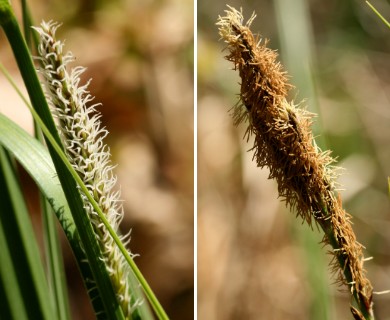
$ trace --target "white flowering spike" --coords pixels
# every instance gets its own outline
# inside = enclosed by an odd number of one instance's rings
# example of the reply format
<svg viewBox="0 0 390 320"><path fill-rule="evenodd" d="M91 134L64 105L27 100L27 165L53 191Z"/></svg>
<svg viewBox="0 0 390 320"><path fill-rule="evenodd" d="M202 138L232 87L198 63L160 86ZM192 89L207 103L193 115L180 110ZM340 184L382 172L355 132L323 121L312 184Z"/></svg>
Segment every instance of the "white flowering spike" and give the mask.
<svg viewBox="0 0 390 320"><path fill-rule="evenodd" d="M56 40L55 33L60 24L53 22L41 22L41 27L33 28L40 34L40 43L38 49L40 66L39 71L43 76L45 92L52 112L56 120L57 127L69 161L81 178L92 196L99 205L113 229L117 231L123 216L123 209L119 199L120 193L113 190L117 179L113 172L113 167L110 163L110 151L103 141L108 132L100 126L100 115L95 108L97 104L89 105L93 98L87 89L89 82L80 86L80 76L86 69L82 67L75 67L68 71L67 66L74 58L70 52L63 54L64 42ZM129 268L122 254L85 195L81 193L84 205L88 213L104 256L104 260L119 302L126 318L131 318L131 313L139 302L131 304L128 280ZM123 236L122 241L126 242Z"/></svg>

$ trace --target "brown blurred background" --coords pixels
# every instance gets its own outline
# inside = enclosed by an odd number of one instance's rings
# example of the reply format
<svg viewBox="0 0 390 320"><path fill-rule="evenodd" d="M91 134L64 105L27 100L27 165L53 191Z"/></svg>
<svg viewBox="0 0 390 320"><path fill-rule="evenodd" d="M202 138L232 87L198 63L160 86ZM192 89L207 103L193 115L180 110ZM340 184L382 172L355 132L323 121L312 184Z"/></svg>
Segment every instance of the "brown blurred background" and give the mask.
<svg viewBox="0 0 390 320"><path fill-rule="evenodd" d="M322 235L316 228L312 231L278 200L275 182L267 179L268 170L256 168L252 161L251 142L243 140L245 125L234 128L228 111L237 101L240 81L237 72L230 70L233 66L223 59L225 53L215 24L219 15L224 15L225 2L198 0L198 7L198 201L198 319L352 319L349 309L349 294L335 284L328 266L330 258L320 243ZM291 98L298 102L305 98L309 111L318 113L314 127L320 147L333 150L333 156L338 158L338 165L344 168L339 181L345 191L341 192L346 210L353 215L354 228L359 242L365 245L365 256L374 258L365 264L375 291L390 290L390 210L387 180L390 173L390 31L363 1L278 0L232 1L228 3L238 9L243 7L245 22L255 9L258 16L252 25L252 30L271 40L269 46L278 51L296 89L291 92ZM375 309L378 319L390 319L390 295L374 295ZM390 6L388 1L372 1L384 16L390 18Z"/></svg>
<svg viewBox="0 0 390 320"><path fill-rule="evenodd" d="M75 65L88 67L83 80L93 79L89 88L96 101L103 103L98 109L102 114L102 123L110 133L106 140L110 146L124 202L125 217L120 229L125 233L132 228L130 247L133 253L139 254L135 261L170 317L174 319L193 319L194 310L193 255L194 228L193 201L193 98L193 2L172 0L151 1L93 0L47 1L33 0L28 2L33 18L37 24L42 20L55 20L63 23L57 34L58 38L66 41L65 51L72 51L76 58ZM72 319L93 319L94 317L71 254L64 239L64 250L72 311ZM1 110L31 132L32 124L29 112L4 79L0 77L0 92ZM23 88L18 71L14 65L10 48L2 32L0 40L0 59ZM28 179L26 190L32 210L38 212L35 186ZM41 227L39 217L34 217L38 235ZM14 1L15 12L20 16L19 1Z"/></svg>

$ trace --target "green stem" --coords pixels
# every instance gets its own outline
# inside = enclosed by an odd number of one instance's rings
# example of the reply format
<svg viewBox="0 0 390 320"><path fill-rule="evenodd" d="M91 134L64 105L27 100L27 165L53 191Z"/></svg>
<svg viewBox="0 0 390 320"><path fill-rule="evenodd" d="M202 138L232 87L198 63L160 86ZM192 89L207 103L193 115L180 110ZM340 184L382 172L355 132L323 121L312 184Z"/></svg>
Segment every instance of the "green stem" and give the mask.
<svg viewBox="0 0 390 320"><path fill-rule="evenodd" d="M359 296L357 291L354 285L352 274L350 270L347 266L347 261L345 257L341 252L340 255L337 251L343 247L339 243L338 239L335 236L334 229L328 214L328 211L325 204L321 201L323 205L323 216L315 221L318 222L325 234L329 243L333 249L339 265L343 272L344 276L349 288L353 292L353 296L357 304L359 309L362 313L366 320L373 320L375 319L362 300Z"/></svg>
<svg viewBox="0 0 390 320"><path fill-rule="evenodd" d="M386 25L386 26L390 28L390 24L377 10L369 1L366 1L367 5L371 8Z"/></svg>
<svg viewBox="0 0 390 320"><path fill-rule="evenodd" d="M57 231L55 217L48 201L45 197L43 193L40 193L40 200L42 220L43 221L42 225L44 232L45 255L48 274L47 277L51 286L51 294L56 311L58 320L70 320L70 310L66 286L66 279L64 269L64 264L60 242L59 235ZM39 128L35 122L35 137L44 145L44 137Z"/></svg>
<svg viewBox="0 0 390 320"><path fill-rule="evenodd" d="M40 193L40 198L41 212L43 224L42 225L44 232L44 238L48 279L51 286L51 294L57 314L57 318L63 320L70 320L70 310L66 286L66 279L64 269L64 263L62 255L62 251L56 225L55 217L48 201L45 197L43 193ZM32 39L31 19L26 0L21 0L22 7L23 27L24 38L29 49L32 51ZM36 123L34 123L34 137L44 145L44 137ZM33 40L37 40L35 36Z"/></svg>

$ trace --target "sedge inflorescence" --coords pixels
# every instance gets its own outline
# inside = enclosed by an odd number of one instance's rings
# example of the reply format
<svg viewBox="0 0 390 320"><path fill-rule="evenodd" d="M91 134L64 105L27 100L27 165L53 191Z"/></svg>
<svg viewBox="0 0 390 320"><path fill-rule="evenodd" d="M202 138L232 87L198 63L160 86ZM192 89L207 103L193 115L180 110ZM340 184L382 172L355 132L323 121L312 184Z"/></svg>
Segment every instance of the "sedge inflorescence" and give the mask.
<svg viewBox="0 0 390 320"><path fill-rule="evenodd" d="M110 150L103 140L109 132L100 126L100 115L96 110L97 104L90 104L93 99L88 90L89 80L85 85L80 85L80 77L86 68L81 67L75 67L68 71L68 64L75 60L71 52L63 53L64 42L57 40L55 33L60 24L51 22L42 22L40 27L33 28L39 33L40 39L38 50L39 70L44 80L43 84L48 102L56 122L59 133L69 161L82 180L89 192L100 207L113 229L117 231L123 216L123 209L121 203L119 191L113 190L117 179L114 174L110 159ZM103 254L106 266L124 314L126 318L130 318L133 310L139 302L131 302L131 295L129 288L128 277L130 270L122 254L86 196L81 192L85 208L88 213ZM125 237L121 237L122 241L127 242Z"/></svg>
<svg viewBox="0 0 390 320"><path fill-rule="evenodd" d="M277 180L279 196L304 220L311 226L313 221L323 229L325 235L323 242L332 246L333 261L332 266L342 283L347 284L365 316L372 316L372 288L363 266L364 257L362 252L363 246L357 242L350 221L351 217L343 208L335 187L335 178L337 174L333 165L334 161L329 151L321 151L314 141L311 129L313 114L287 101L287 94L292 86L288 82L287 75L277 58L277 53L266 46L267 42L252 34L249 28L255 17L254 13L245 25L242 12L228 6L225 16L218 19L219 33L227 45L229 53L225 58L234 64L234 69L238 70L241 80L240 100L233 109L234 124L248 122L246 137L254 136L254 159L259 167L269 167L269 178ZM353 307L352 312L358 315L360 311Z"/></svg>

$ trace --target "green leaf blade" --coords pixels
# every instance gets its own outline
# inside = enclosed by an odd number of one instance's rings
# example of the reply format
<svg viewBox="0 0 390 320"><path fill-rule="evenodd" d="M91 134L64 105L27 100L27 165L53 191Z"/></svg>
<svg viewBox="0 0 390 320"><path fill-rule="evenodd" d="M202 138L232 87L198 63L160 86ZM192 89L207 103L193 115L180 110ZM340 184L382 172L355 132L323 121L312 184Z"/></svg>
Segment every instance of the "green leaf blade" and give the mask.
<svg viewBox="0 0 390 320"><path fill-rule="evenodd" d="M0 179L2 190L0 198L1 202L0 218L9 253L11 258L13 268L15 271L17 281L25 309L30 319L53 319L54 315L50 301L46 278L37 242L21 190L14 171L8 158L4 150L0 148L0 162L1 166ZM10 300L9 303L14 304L14 301Z"/></svg>

